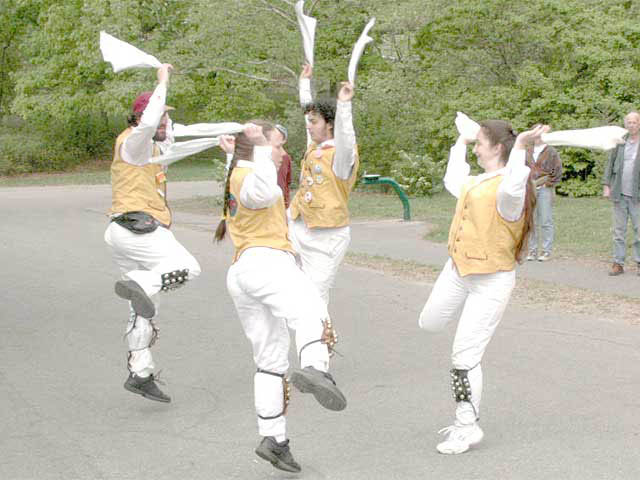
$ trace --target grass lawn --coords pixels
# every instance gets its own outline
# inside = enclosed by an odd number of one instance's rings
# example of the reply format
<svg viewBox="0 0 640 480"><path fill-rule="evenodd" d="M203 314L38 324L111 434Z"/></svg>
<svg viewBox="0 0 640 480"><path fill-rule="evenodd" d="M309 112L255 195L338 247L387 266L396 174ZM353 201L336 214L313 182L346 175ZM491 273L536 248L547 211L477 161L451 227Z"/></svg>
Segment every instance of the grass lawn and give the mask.
<svg viewBox="0 0 640 480"><path fill-rule="evenodd" d="M0 177L0 187L19 186L71 185L78 184L110 184L110 167L111 161L102 161L82 166L70 172L60 173L49 173L22 175L7 177ZM221 160L201 159L196 158L183 160L169 167L169 181L183 181L210 180L216 178L216 173L221 167Z"/></svg>
<svg viewBox="0 0 640 480"><path fill-rule="evenodd" d="M556 256L601 258L610 254L612 250L612 207L610 201L600 197L571 198L556 196L554 207L554 221L555 229L554 252ZM412 220L426 221L431 224L432 228L426 238L432 241L442 243L447 241L448 231L455 208L455 198L445 192L430 197L410 198ZM360 192L352 194L350 206L354 219L402 218L402 205L397 196ZM631 226L629 226L628 238L631 242Z"/></svg>

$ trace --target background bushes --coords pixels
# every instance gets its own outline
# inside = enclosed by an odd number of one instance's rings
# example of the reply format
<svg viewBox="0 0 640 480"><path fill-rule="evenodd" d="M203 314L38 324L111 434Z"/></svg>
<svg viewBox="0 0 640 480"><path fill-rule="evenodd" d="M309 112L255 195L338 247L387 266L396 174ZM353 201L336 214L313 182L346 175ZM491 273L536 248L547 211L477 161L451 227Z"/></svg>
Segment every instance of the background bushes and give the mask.
<svg viewBox="0 0 640 480"><path fill-rule="evenodd" d="M352 46L370 17L379 19L371 34L376 41L368 48L359 68L354 113L363 171L396 176L414 195L429 194L441 188L437 178L456 134L453 122L456 111L463 111L475 119L500 118L511 120L517 131L539 122L550 123L554 129L582 128L621 123L625 112L638 108L640 61L640 5L626 0L542 0L536 3L523 0L461 0L453 2L443 0L351 1L327 0L307 3L308 13L318 18L314 88L316 95L334 96L346 72ZM5 0L0 7L0 50L10 53L0 58L0 120L18 117L21 126L3 128L0 138L0 174L67 169L80 163L110 157L114 138L123 127L132 99L140 92L154 87L155 71L135 70L114 74L102 60L98 47L98 31L105 30L176 66L167 101L178 108L171 116L180 123L230 121L265 118L287 124L291 135L287 147L296 163L303 154L306 138L297 95L297 77L303 59L300 37L289 0L233 0L217 3L213 9L209 0L182 2L175 0ZM565 171L560 193L575 196L599 194L605 154L577 149L560 149Z"/></svg>

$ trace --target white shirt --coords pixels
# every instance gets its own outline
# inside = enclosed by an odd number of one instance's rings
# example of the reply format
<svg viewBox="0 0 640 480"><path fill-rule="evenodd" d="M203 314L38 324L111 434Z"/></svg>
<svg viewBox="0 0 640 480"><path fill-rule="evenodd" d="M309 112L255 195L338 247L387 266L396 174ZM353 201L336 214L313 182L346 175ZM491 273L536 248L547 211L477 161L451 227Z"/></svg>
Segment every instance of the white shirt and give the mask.
<svg viewBox="0 0 640 480"><path fill-rule="evenodd" d="M337 101L336 114L334 125L334 138L323 142L319 147L330 145L336 147L333 164L333 170L336 176L343 180L347 180L351 175L355 163L356 141L355 131L353 126L352 113L352 102L347 102ZM303 107L308 104L313 102L311 90L311 81L307 78L301 78L299 86L300 103ZM307 146L309 146L312 142L307 129Z"/></svg>
<svg viewBox="0 0 640 480"><path fill-rule="evenodd" d="M458 142L450 149L450 155L444 180L445 186L449 192L459 199L463 186L468 182L473 182L474 185L498 175L505 176L497 191L497 209L502 218L508 221L516 221L521 217L524 207L526 188L530 170L525 163L526 153L524 149L512 149L506 166L499 170L474 176L469 175L470 167L466 160L466 144Z"/></svg>
<svg viewBox="0 0 640 480"><path fill-rule="evenodd" d="M152 139L165 112L165 105L167 89L165 84L158 84L149 101L137 126L133 127L132 131L122 144L120 153L123 160L132 165L141 166L149 164L157 164L167 166L188 156L195 154L219 144L219 138L201 138L183 142L174 142L173 124L169 118L167 126L167 137L165 141L157 142ZM237 124L220 124L221 133L227 133L228 127ZM153 157L153 149L154 143L160 150L160 156ZM190 127L180 125L183 130ZM206 124L215 127L218 124Z"/></svg>
<svg viewBox="0 0 640 480"><path fill-rule="evenodd" d="M245 168L251 168L252 172L245 177L241 188L239 201L245 207L251 209L260 209L267 208L276 203L283 194L281 189L277 183L277 170L272 158L272 146L254 146L253 161L239 160L236 167Z"/></svg>
<svg viewBox="0 0 640 480"><path fill-rule="evenodd" d="M545 143L538 145L534 145L533 151L532 154L534 162L537 161L538 157L547 146Z"/></svg>

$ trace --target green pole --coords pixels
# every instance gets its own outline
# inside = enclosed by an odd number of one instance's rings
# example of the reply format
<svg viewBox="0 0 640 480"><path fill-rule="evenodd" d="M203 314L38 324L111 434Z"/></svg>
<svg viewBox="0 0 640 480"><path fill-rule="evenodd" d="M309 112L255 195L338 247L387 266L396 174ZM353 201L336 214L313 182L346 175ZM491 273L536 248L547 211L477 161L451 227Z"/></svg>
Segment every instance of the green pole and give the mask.
<svg viewBox="0 0 640 480"><path fill-rule="evenodd" d="M391 185L394 190L399 197L403 205L404 212L403 219L406 221L410 221L411 217L410 208L409 198L401 187L393 178L387 177L380 177L380 175L372 174L368 174L363 176L363 180L365 185L369 185L384 184Z"/></svg>

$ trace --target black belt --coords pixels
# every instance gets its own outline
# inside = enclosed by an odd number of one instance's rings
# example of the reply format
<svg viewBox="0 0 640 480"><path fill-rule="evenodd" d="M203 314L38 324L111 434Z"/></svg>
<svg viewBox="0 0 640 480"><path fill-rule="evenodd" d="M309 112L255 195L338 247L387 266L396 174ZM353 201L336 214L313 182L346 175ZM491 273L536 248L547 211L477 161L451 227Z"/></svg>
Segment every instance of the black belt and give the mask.
<svg viewBox="0 0 640 480"><path fill-rule="evenodd" d="M147 213L140 211L134 211L130 212L127 212L111 218L111 221L114 222L136 234L144 234L153 232L160 226L166 226Z"/></svg>

